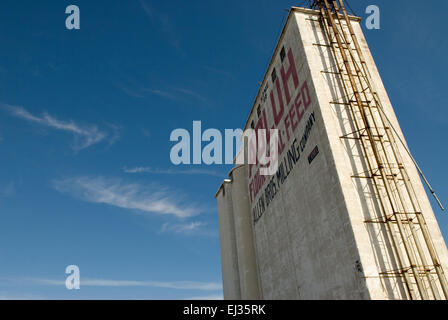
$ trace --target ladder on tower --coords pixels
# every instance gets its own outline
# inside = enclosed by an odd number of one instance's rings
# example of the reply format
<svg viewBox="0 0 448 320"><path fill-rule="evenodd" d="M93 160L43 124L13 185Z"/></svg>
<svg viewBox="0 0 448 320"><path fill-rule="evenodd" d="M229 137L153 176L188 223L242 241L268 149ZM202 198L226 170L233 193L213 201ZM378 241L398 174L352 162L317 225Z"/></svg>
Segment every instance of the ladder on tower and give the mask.
<svg viewBox="0 0 448 320"><path fill-rule="evenodd" d="M369 179L372 183L381 212L381 217L370 223L384 223L400 269L383 273L402 277L409 299L448 299L448 287L446 278L440 263L415 191L401 156L397 141L402 142L385 112L379 96L374 87L370 72L357 38L342 0L314 0L309 6L320 11L322 26L336 63L337 73L343 88L352 123L357 130L348 138L359 140L364 160L368 170L362 178Z"/></svg>

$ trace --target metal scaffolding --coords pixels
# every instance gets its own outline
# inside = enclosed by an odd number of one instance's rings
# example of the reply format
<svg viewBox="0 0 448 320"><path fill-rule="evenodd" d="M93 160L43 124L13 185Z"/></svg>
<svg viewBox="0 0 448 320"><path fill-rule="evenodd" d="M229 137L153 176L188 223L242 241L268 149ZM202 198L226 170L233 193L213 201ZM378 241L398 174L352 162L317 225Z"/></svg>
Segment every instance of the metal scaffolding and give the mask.
<svg viewBox="0 0 448 320"><path fill-rule="evenodd" d="M362 150L364 162L368 169L366 175L354 177L371 181L378 204L381 209L381 217L372 223L383 223L388 231L388 237L392 245L399 269L384 271L383 275L393 275L402 278L409 299L448 299L448 285L413 186L403 161L397 141L402 142L385 113L381 100L374 86L368 66L342 0L315 0L310 3L311 8L320 11L322 26L337 66L337 75L342 84L346 99L345 103L349 109L351 120L356 130L352 135L358 140Z"/></svg>

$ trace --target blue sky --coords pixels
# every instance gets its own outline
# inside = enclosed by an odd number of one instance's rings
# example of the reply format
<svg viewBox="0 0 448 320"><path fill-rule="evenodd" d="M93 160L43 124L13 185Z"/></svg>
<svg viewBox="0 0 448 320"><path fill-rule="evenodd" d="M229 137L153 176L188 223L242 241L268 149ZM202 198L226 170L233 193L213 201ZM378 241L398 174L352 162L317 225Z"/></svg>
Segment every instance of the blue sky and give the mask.
<svg viewBox="0 0 448 320"><path fill-rule="evenodd" d="M98 0L43 1L1 0L0 9L0 298L63 299L165 299L216 298L222 295L217 211L214 195L230 166L172 166L169 155L173 143L169 141L171 130L185 128L191 132L193 120L201 120L203 128L241 128L246 120L269 60L288 7L298 5L301 1L197 1ZM381 30L365 30L367 39L411 149L442 199L448 204L447 172L444 167L448 121L445 93L448 81L446 52L448 48L443 14L448 8L447 1L439 1L437 11L416 1L361 1L350 1L356 13L365 18L364 9L371 3L381 8ZM64 285L66 265L77 264L81 271L81 290L67 290ZM81 12L81 29L70 31L65 28L65 8L72 3L78 5ZM448 216L432 203L443 233L447 238Z"/></svg>

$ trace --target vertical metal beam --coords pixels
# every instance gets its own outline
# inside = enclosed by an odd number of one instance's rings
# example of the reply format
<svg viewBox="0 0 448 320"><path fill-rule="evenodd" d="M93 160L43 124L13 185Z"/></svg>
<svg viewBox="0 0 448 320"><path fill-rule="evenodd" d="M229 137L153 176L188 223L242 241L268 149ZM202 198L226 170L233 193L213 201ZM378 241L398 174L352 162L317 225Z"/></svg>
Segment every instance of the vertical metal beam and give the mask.
<svg viewBox="0 0 448 320"><path fill-rule="evenodd" d="M425 253L420 242L414 223L410 223L408 226L415 244L417 253L423 266L426 277L431 288L432 293L435 299L440 300L440 295L438 289L431 274L431 270L428 269L428 265ZM395 175L390 167L389 170L389 174L392 178L394 187L398 194L398 199L395 197L395 201L399 200L400 207L407 221L413 221L408 213L408 204L399 184L396 173ZM396 156L396 151L392 150L395 156L395 160L390 159L387 151L387 147L382 138L379 139L380 146L384 152L386 163L393 163L393 161L397 161L399 169L404 168L401 159ZM358 42L354 33L343 4L341 2L340 6L347 25L352 37L352 41L355 43L355 47L359 48ZM370 89L371 87L368 77L364 77L361 70L356 62L355 58L350 50L350 52L356 73L361 85L363 78ZM369 113L373 123L373 127L377 130L377 136L381 136L378 124L371 106L369 102L365 106ZM342 23L340 22L340 24L342 35L346 44L349 44L349 39L344 30ZM364 101L368 101L369 97L364 89L362 94L364 98ZM420 212L414 205L412 197L410 197L413 205L414 212ZM362 55L362 52L359 52L359 57L361 61L365 61ZM337 8L336 0L333 0L334 8ZM385 130L388 130L383 120L382 124Z"/></svg>
<svg viewBox="0 0 448 320"><path fill-rule="evenodd" d="M395 235L395 229L387 211L389 205L395 218L403 245L420 294L421 299L429 299L430 295L421 277L418 264L420 260L434 299L441 299L438 290L426 260L426 252L420 242L419 236L413 222L403 225L402 216L408 221L412 221L410 215L415 214L429 255L434 265L440 285L445 296L448 300L448 294L446 279L430 236L428 228L418 203L417 198L404 165L394 136L391 130L392 125L386 116L377 92L373 89L370 73L342 0L315 0L312 7L318 7L324 19L331 27L341 55L356 102L367 137L368 144L361 138L363 148L369 169L373 169L367 149L371 150L386 192L387 204L383 203L382 193L374 176L373 180L383 213L386 218L399 263L403 270L405 263ZM351 42L346 34L340 16L345 21L362 68L359 67L350 47ZM378 124L369 101L364 105L361 95L368 101L368 92L375 101L379 116L380 124ZM380 134L379 125L383 127L389 140L392 159L388 153L388 149ZM414 298L412 286L408 273L404 271L403 275L411 298ZM353 109L354 105L349 101L354 121L358 130L362 129L358 123L357 116ZM336 60L338 59L329 30L324 25ZM395 161L402 179L398 179L397 175L389 165ZM341 79L347 95L350 94L343 77L344 71L339 67ZM355 77L357 77L361 86L365 83L367 88L359 90ZM409 201L412 206L413 214L408 211ZM403 180L405 189L399 184L399 180ZM353 64L356 75L353 74L351 64ZM375 141L374 129L379 140ZM387 176L392 176L392 183ZM408 241L411 236L414 242ZM337 25L339 24L340 32ZM347 56L346 49L349 53Z"/></svg>
<svg viewBox="0 0 448 320"><path fill-rule="evenodd" d="M391 239L393 247L397 256L397 262L400 269L403 272L404 282L410 298L412 300L417 298L415 294L411 280L408 272L405 268L405 260L401 251L398 240L395 234L395 228L390 218L386 216L385 221L390 231L389 235ZM338 66L338 70L341 77L341 82L347 97L349 98L350 93L343 77L344 70L339 65L337 61L337 54L334 45L329 45L332 51L336 62ZM383 213L386 213L386 206L382 199L380 188L375 178L372 179L379 200L379 204ZM368 156L367 147L363 139L361 139L361 144L363 151L366 156L365 160L369 170L372 174L374 169L369 157ZM357 132L364 131L359 123L354 109L350 107L350 109ZM322 26L325 30L328 36L328 39L331 44L332 40L326 24L326 20L322 20ZM318 6L321 13L322 18L325 18L325 13L323 6Z"/></svg>
<svg viewBox="0 0 448 320"><path fill-rule="evenodd" d="M371 75L365 59L361 50L360 46L344 5L343 0L338 0L338 2L352 38L355 48L363 69L366 82L370 90L380 112L380 117L386 130L387 137L391 142L391 148L398 165L405 184L406 190L413 206L414 212L420 212L417 216L427 248L435 268L443 291L446 299L448 299L448 284L439 261L437 254L428 230L426 222L420 208L414 189L411 184L400 153L393 133L391 130L392 125L384 113L384 109L377 93L372 87ZM424 266L427 265L425 256L418 239L414 234L415 241ZM434 296L437 298L438 294L437 289L433 287L432 278L429 271L427 274ZM387 123L390 127L388 128Z"/></svg>

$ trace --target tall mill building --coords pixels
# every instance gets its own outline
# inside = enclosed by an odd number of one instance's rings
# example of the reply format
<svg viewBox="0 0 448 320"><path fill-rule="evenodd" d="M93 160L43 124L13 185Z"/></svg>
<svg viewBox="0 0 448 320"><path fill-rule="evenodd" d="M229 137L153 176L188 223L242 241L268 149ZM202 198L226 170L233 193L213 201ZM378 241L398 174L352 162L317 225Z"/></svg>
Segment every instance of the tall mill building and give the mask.
<svg viewBox="0 0 448 320"><path fill-rule="evenodd" d="M273 176L261 176L259 164L236 165L217 192L224 299L448 299L446 273L448 266L448 251L416 167L410 154L395 114L363 34L358 17L349 16L340 0L315 0L309 8L292 7L261 87L244 129L279 129L279 168Z"/></svg>

